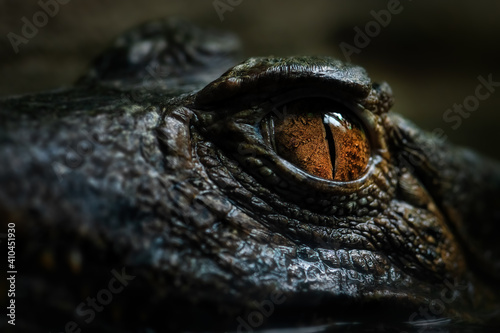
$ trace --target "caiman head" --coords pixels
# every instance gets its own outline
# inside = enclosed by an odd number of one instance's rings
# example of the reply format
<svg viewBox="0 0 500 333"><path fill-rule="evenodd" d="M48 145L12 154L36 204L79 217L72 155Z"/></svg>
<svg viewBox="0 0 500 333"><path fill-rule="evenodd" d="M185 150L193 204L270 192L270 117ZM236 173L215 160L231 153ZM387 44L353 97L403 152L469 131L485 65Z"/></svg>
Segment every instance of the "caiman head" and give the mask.
<svg viewBox="0 0 500 333"><path fill-rule="evenodd" d="M271 327L353 324L400 324L402 328L425 323L498 324L500 267L500 165L425 132L390 111L393 101L389 85L373 83L362 68L327 57L253 57L233 67L239 43L232 35L200 29L182 21L168 20L146 24L125 34L96 61L91 72L72 88L0 100L0 208L2 232L14 236L15 316L17 328L40 328L76 332L87 329L150 329L156 331L226 329L248 331ZM5 302L12 282L3 280L1 297Z"/></svg>

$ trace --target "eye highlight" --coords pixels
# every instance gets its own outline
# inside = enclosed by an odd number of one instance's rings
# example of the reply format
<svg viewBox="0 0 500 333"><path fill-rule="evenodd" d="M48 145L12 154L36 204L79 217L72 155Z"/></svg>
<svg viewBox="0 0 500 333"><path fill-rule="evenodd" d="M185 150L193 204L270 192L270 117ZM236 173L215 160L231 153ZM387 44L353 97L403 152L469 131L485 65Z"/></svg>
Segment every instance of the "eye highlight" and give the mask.
<svg viewBox="0 0 500 333"><path fill-rule="evenodd" d="M359 179L366 171L370 156L370 146L365 132L360 122L350 115L348 110L323 100L305 99L287 104L278 112L278 116L271 115L264 120L262 128L267 140L272 146L277 154L299 168L314 176L333 181L346 182Z"/></svg>

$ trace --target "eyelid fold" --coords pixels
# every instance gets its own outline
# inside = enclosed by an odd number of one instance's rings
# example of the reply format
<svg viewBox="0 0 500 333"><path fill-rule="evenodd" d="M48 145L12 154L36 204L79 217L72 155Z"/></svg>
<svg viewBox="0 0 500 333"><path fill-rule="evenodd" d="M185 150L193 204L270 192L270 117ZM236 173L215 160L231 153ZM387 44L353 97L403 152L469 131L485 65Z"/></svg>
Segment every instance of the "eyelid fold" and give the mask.
<svg viewBox="0 0 500 333"><path fill-rule="evenodd" d="M208 85L196 94L194 108L201 110L213 110L221 106L229 106L248 107L262 103L288 91L296 89L329 96L342 100L347 100L353 103L362 103L369 95L372 90L372 83L364 69L360 67L342 63L341 61L328 57L291 57L287 58L267 57L250 58L246 61L230 69L219 78Z"/></svg>

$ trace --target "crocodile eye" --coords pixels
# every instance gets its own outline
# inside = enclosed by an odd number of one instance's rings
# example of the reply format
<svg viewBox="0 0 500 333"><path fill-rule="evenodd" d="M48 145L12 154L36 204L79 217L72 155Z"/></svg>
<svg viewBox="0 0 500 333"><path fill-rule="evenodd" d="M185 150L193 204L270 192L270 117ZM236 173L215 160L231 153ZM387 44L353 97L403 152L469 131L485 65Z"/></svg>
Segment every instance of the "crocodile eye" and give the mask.
<svg viewBox="0 0 500 333"><path fill-rule="evenodd" d="M311 99L304 99L284 105L275 115L271 115L263 121L263 127L266 139L272 146L277 154L291 163L312 175L329 180L345 182L359 179L366 171L370 155L370 146L364 130L360 123L343 107L324 101L319 101Z"/></svg>

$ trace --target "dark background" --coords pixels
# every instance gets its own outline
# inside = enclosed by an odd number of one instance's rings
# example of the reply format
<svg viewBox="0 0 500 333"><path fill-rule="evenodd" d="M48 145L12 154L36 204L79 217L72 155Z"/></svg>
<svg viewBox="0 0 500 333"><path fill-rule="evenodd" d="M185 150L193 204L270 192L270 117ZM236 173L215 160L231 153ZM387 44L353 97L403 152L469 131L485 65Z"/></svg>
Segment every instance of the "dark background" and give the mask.
<svg viewBox="0 0 500 333"><path fill-rule="evenodd" d="M386 9L390 1L283 1L245 0L224 13L222 21L214 7L214 1L188 0L145 0L141 1L121 0L73 0L59 7L59 12L26 44L20 45L19 53L15 53L7 37L9 31L21 35L22 16L31 21L34 14L41 9L36 1L0 0L0 96L40 91L68 85L84 73L91 59L101 52L112 39L124 30L144 21L169 16L182 17L206 26L234 31L242 38L246 56L269 55L330 55L346 60L338 44L342 42L354 45L355 27L364 30L367 23L374 20L370 12ZM478 108L456 130L443 120L443 113L455 103L461 104L467 96L474 94L479 75L487 78L491 73L494 81L500 82L499 60L500 2L488 1L442 1L438 2L401 0L402 12L391 16L391 22L380 30L360 52L352 56L352 62L364 66L375 81L388 81L392 88L396 99L394 110L406 116L425 129L441 128L451 141L468 146L500 160L500 151L497 147L500 98L500 87L488 99L481 101ZM225 4L229 0L218 0Z"/></svg>

